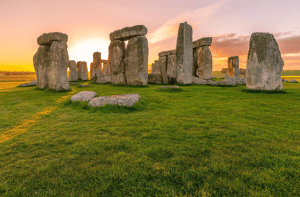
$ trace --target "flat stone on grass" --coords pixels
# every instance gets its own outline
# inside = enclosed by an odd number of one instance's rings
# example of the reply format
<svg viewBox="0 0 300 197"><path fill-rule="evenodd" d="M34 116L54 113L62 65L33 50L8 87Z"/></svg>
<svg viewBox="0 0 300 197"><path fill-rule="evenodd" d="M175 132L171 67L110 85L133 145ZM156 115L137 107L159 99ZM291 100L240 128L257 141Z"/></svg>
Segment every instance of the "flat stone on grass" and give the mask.
<svg viewBox="0 0 300 197"><path fill-rule="evenodd" d="M105 105L106 104L124 106L130 107L133 105L137 102L139 101L140 96L137 94L126 94L122 95L118 95L106 96L102 96L94 98L89 102L89 106L97 107L101 107Z"/></svg>
<svg viewBox="0 0 300 197"><path fill-rule="evenodd" d="M72 96L71 99L73 101L89 101L93 99L95 96L96 98L97 93L96 93L92 91L82 91L78 93L77 94Z"/></svg>
<svg viewBox="0 0 300 197"><path fill-rule="evenodd" d="M294 79L290 79L290 81L288 82L293 83L298 83L298 81Z"/></svg>

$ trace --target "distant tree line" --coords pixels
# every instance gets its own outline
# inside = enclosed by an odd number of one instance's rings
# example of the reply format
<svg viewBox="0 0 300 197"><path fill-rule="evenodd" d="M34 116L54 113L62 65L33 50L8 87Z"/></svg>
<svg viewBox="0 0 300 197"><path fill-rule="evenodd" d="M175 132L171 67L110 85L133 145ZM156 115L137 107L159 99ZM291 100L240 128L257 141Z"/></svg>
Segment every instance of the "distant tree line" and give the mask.
<svg viewBox="0 0 300 197"><path fill-rule="evenodd" d="M35 73L36 72L26 71L0 71L0 74L9 75L34 75Z"/></svg>
<svg viewBox="0 0 300 197"><path fill-rule="evenodd" d="M246 69L244 68L239 68L239 74L245 75L246 71ZM222 68L221 73L222 73L226 74L227 72L227 68Z"/></svg>

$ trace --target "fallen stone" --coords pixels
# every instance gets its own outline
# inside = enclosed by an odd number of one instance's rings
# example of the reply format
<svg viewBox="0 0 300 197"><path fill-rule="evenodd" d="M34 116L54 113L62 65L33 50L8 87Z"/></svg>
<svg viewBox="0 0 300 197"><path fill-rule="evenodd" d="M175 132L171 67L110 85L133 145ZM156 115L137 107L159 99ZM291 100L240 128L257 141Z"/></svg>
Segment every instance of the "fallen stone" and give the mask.
<svg viewBox="0 0 300 197"><path fill-rule="evenodd" d="M223 80L221 81L217 81L218 86L219 85L230 86L236 86L236 83L234 81L228 80Z"/></svg>
<svg viewBox="0 0 300 197"><path fill-rule="evenodd" d="M217 77L216 76L212 76L211 79L217 79Z"/></svg>
<svg viewBox="0 0 300 197"><path fill-rule="evenodd" d="M298 83L298 81L294 79L290 79L290 81L288 82L293 83Z"/></svg>
<svg viewBox="0 0 300 197"><path fill-rule="evenodd" d="M134 37L140 36L144 36L146 35L148 30L147 29L144 25L135 25L137 26L128 27L122 28L124 29L113 31L115 32L110 33L110 39L111 41L118 40L125 41L130 39Z"/></svg>
<svg viewBox="0 0 300 197"><path fill-rule="evenodd" d="M37 80L34 80L28 83L21 84L18 86L22 87L35 86L37 85Z"/></svg>
<svg viewBox="0 0 300 197"><path fill-rule="evenodd" d="M69 81L78 81L78 76L77 65L75 61L74 60L70 60L72 61L69 61Z"/></svg>
<svg viewBox="0 0 300 197"><path fill-rule="evenodd" d="M200 48L199 47L198 54L198 63L197 61L198 67L196 71L196 75L201 78L204 79L211 79L211 73L213 68L212 65L212 55L210 50L208 46L204 46Z"/></svg>
<svg viewBox="0 0 300 197"><path fill-rule="evenodd" d="M193 84L202 85L204 85L208 83L207 80L202 79L198 77L194 77L193 75Z"/></svg>
<svg viewBox="0 0 300 197"><path fill-rule="evenodd" d="M212 42L212 37L205 37L203 38L202 38L193 42L193 48L198 48L204 46L211 46Z"/></svg>
<svg viewBox="0 0 300 197"><path fill-rule="evenodd" d="M284 82L290 82L288 80L284 79L281 80Z"/></svg>
<svg viewBox="0 0 300 197"><path fill-rule="evenodd" d="M76 94L71 97L71 101L89 101L93 99L95 96L96 98L97 93L96 93L92 91L82 91Z"/></svg>
<svg viewBox="0 0 300 197"><path fill-rule="evenodd" d="M138 36L130 39L128 42L125 54L125 72L126 80L127 84L136 85L147 85L148 81L148 52L149 54L148 47L148 42L146 37L144 36Z"/></svg>
<svg viewBox="0 0 300 197"><path fill-rule="evenodd" d="M226 75L225 80L228 81L232 81L238 85L245 85L246 83L246 79L242 77L230 77L228 73L226 73Z"/></svg>
<svg viewBox="0 0 300 197"><path fill-rule="evenodd" d="M49 33L45 33L42 35L38 37L37 41L38 45L50 45L54 42L52 41L61 41L65 43L68 41L68 36L66 34L58 32L51 32Z"/></svg>
<svg viewBox="0 0 300 197"><path fill-rule="evenodd" d="M177 83L182 84L190 84L192 83L192 79L193 59L193 52L192 31L192 27L186 23L180 23L177 40L176 49L176 58L175 56L176 61L175 66L176 64L177 74Z"/></svg>
<svg viewBox="0 0 300 197"><path fill-rule="evenodd" d="M106 104L117 105L122 106L126 106L130 107L139 101L140 96L137 94L126 94L122 95L104 96L94 98L89 102L89 106L97 107L101 107L105 105Z"/></svg>
<svg viewBox="0 0 300 197"><path fill-rule="evenodd" d="M281 75L284 64L281 55L277 42L272 34L266 33L252 33L249 44L249 49L246 68L246 89L263 90L282 90L283 86Z"/></svg>
<svg viewBox="0 0 300 197"><path fill-rule="evenodd" d="M124 41L116 40L115 40L111 42L109 48L109 59L108 57L109 64L111 68L111 83L114 84L119 84L126 85L125 68L125 58L124 60L125 54L125 45Z"/></svg>
<svg viewBox="0 0 300 197"><path fill-rule="evenodd" d="M208 85L214 86L218 85L218 83L212 80L206 80Z"/></svg>
<svg viewBox="0 0 300 197"><path fill-rule="evenodd" d="M161 87L157 89L180 89L180 87L178 86L161 86Z"/></svg>
<svg viewBox="0 0 300 197"><path fill-rule="evenodd" d="M111 83L111 77L109 76L105 76L107 77L103 77L97 78L96 83L102 84L106 84Z"/></svg>

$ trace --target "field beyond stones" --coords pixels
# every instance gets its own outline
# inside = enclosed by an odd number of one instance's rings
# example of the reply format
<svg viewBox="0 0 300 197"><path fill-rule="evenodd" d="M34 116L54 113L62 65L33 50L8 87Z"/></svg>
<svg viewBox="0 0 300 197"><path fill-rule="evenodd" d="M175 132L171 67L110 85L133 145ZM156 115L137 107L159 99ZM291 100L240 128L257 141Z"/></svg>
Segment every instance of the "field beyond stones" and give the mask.
<svg viewBox="0 0 300 197"><path fill-rule="evenodd" d="M242 92L246 85L227 87L200 85L181 86L182 91L158 91L159 85L150 85L146 87L119 86L90 84L91 87L83 87L71 86L72 92L57 93L47 90L38 90L34 87L7 87L0 89L0 196L300 196L300 83L284 83L285 94L250 93ZM134 93L141 95L141 101L132 108L122 108L106 106L102 111L87 107L87 103L70 103L70 97L81 91L94 91L100 96Z"/></svg>

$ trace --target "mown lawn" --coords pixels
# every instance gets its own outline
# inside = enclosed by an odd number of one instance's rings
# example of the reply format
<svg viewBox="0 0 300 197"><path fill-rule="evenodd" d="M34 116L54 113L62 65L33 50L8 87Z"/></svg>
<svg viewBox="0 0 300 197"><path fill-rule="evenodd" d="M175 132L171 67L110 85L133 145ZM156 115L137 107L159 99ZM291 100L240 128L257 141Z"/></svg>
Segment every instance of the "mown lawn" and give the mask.
<svg viewBox="0 0 300 197"><path fill-rule="evenodd" d="M0 196L300 196L300 83L284 83L285 94L247 93L242 91L246 86L228 87L216 87L203 85L181 86L183 91L171 92L158 91L159 85L150 85L146 87L136 87L90 84L94 87L77 88L77 86L71 86L72 92L58 93L37 90L33 87L18 87L0 90ZM69 104L68 98L78 92L86 90L95 91L99 96L132 93L138 93L141 97L140 103L131 108L105 108L108 110L96 110L85 105Z"/></svg>

